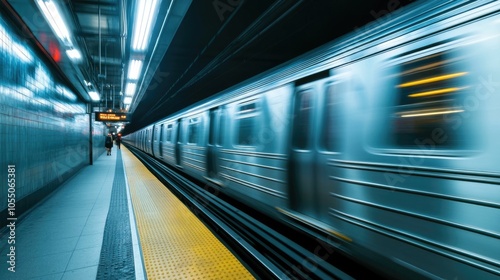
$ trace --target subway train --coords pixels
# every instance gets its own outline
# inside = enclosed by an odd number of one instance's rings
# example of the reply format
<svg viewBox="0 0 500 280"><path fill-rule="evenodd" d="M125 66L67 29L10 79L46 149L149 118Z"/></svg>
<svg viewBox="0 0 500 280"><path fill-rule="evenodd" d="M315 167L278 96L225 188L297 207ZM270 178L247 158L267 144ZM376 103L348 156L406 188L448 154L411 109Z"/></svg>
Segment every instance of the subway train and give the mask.
<svg viewBox="0 0 500 280"><path fill-rule="evenodd" d="M269 215L291 220L320 230L337 242L340 248L357 259L369 263L378 262L377 267L395 278L407 279L405 274L398 274L398 267L416 274L416 278L442 279L500 279L500 1L418 1L388 16L272 69L231 87L189 107L124 137L124 142L138 148L169 165Z"/></svg>

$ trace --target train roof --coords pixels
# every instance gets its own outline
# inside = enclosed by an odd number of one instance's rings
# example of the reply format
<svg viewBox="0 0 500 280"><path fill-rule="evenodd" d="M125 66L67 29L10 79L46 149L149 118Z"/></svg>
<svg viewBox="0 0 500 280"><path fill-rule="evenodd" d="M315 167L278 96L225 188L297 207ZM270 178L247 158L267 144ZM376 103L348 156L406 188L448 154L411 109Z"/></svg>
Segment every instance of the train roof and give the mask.
<svg viewBox="0 0 500 280"><path fill-rule="evenodd" d="M258 93L290 83L317 72L345 65L375 54L386 51L408 41L417 40L429 34L455 26L468 21L472 17L484 16L498 12L499 2L494 0L471 1L422 1L411 4L386 16L376 20L354 31L282 64L244 81L166 117L158 121L160 123L175 119L181 115L192 115L211 108L219 106L237 97L242 99ZM478 14L463 16L470 10L480 8ZM392 44L385 48L375 48L381 44L392 40ZM443 22L433 31L424 28L433 25L439 22ZM401 36L413 33L412 36Z"/></svg>

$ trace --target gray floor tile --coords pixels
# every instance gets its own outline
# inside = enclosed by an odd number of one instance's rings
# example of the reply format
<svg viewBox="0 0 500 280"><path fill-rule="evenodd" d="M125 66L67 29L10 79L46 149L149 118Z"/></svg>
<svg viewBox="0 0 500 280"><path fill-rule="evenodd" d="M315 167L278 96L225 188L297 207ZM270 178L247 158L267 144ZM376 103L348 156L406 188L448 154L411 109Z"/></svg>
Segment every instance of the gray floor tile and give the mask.
<svg viewBox="0 0 500 280"><path fill-rule="evenodd" d="M92 266L99 266L99 261L101 249L100 247L91 247L93 248L88 248L76 250L73 253L66 269L67 270L71 270L89 267Z"/></svg>
<svg viewBox="0 0 500 280"><path fill-rule="evenodd" d="M75 249L77 250L81 249L99 247L97 248L101 248L102 244L103 234L100 233L98 234L84 235L80 236Z"/></svg>
<svg viewBox="0 0 500 280"><path fill-rule="evenodd" d="M69 262L72 252L67 252L63 253L59 253L50 255L35 257L19 254L16 260L16 271L15 273L17 277L22 277L18 279L26 279L36 277L46 276L59 273L64 273ZM2 270L0 270L0 279L10 279L8 278L3 278Z"/></svg>
<svg viewBox="0 0 500 280"><path fill-rule="evenodd" d="M68 252L73 252L76 248L80 237L73 237L71 238L59 239L57 243L55 244L47 242L41 242L37 240L29 242L19 241L16 249L19 255L23 255L28 260L31 258L43 257L44 256L51 255Z"/></svg>
<svg viewBox="0 0 500 280"><path fill-rule="evenodd" d="M73 280L96 279L98 266L91 266L93 267L80 268L82 269L69 270L65 272L62 278L62 280Z"/></svg>

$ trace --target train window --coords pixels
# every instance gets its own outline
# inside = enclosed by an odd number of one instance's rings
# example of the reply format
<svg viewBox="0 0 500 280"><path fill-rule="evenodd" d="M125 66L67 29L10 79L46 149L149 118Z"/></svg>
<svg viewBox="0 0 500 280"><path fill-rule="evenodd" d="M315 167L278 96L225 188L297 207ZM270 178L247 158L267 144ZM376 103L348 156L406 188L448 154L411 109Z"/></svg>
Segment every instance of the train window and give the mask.
<svg viewBox="0 0 500 280"><path fill-rule="evenodd" d="M159 135L159 130L158 126L155 126L154 137L154 142L158 141Z"/></svg>
<svg viewBox="0 0 500 280"><path fill-rule="evenodd" d="M170 124L167 126L166 135L166 141L168 142L172 142L172 134L173 126L174 125Z"/></svg>
<svg viewBox="0 0 500 280"><path fill-rule="evenodd" d="M312 91L304 91L299 93L298 92L298 97L296 100L296 105L294 125L293 146L298 149L307 149L309 146L310 129L312 114Z"/></svg>
<svg viewBox="0 0 500 280"><path fill-rule="evenodd" d="M256 101L252 101L251 103L246 103L240 104L238 111L236 120L238 129L237 142L238 145L251 146L255 146L257 143L254 130L256 125L256 118L258 114Z"/></svg>
<svg viewBox="0 0 500 280"><path fill-rule="evenodd" d="M431 148L453 148L462 144L459 134L460 128L451 129L448 123L450 119L462 113L464 109L459 106L463 93L467 89L466 80L467 72L460 63L461 59L453 52L441 52L405 62L399 66L400 70L397 78L395 114L393 116L393 140L395 145L408 148L423 147L422 142L431 139L435 145Z"/></svg>
<svg viewBox="0 0 500 280"><path fill-rule="evenodd" d="M189 119L188 128L188 143L191 144L197 144L199 139L199 134L200 118L198 117L194 118Z"/></svg>
<svg viewBox="0 0 500 280"><path fill-rule="evenodd" d="M324 105L323 126L324 130L322 132L321 139L321 143L323 148L328 151L339 151L339 148L341 117L340 113L341 107L340 101L338 93L334 84L331 84L326 87L324 99L325 100Z"/></svg>

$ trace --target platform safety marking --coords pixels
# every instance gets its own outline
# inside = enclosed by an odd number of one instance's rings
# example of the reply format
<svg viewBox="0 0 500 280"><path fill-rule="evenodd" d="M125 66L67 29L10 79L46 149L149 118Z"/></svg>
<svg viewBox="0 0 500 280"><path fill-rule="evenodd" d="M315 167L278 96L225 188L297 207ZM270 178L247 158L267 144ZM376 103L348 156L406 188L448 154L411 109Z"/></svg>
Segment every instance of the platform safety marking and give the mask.
<svg viewBox="0 0 500 280"><path fill-rule="evenodd" d="M122 150L132 202L135 214L147 277L149 279L255 279L238 260L205 226L184 204L180 201L137 159L126 148Z"/></svg>

